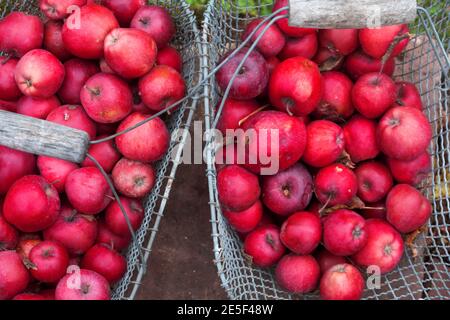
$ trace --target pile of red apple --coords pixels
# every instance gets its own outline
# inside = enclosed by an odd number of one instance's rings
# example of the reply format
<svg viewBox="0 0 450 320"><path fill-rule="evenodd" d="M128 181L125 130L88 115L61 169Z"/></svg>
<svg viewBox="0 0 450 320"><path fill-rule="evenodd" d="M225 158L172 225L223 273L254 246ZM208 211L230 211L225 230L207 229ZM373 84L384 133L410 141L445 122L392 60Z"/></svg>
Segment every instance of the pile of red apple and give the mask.
<svg viewBox="0 0 450 320"><path fill-rule="evenodd" d="M45 23L38 17L15 11L0 21L0 50L4 55L0 57L0 109L53 122L87 132L91 140L101 139L131 127L182 98L185 94L185 82L180 74L182 63L180 55L169 43L175 34L175 26L169 13L162 7L145 5L144 0L105 0L101 1L73 0L40 0L40 9L46 17ZM110 299L110 286L122 278L128 265L121 252L128 247L132 236L129 226L102 173L89 158L79 164L48 157L32 155L0 146L0 299ZM122 136L90 146L89 152L111 176L134 231L138 230L144 218L143 197L151 191L155 182L154 162L162 158L169 146L169 132L162 119L157 118ZM67 9L74 5L81 8L70 16Z"/></svg>
<svg viewBox="0 0 450 320"><path fill-rule="evenodd" d="M361 299L365 286L364 276L369 266L377 266L382 275L391 272L400 262L404 249L403 235L416 231L426 223L432 212L432 205L415 187L431 172L431 161L427 150L432 137L432 129L423 112L420 94L414 84L392 80L396 57L403 52L409 40L407 25L386 26L376 29L346 29L316 30L288 26L286 18L270 26L238 72L224 105L218 127L223 132L240 128L258 133L265 129L278 129L279 141L263 135L243 141L226 145L218 154L216 160L226 160L226 165L218 165L217 187L223 214L244 241L244 251L255 266L266 268L274 267L278 284L291 293L304 294L319 289L322 299ZM228 61L217 75L218 86L224 92L248 49L244 48ZM257 157L258 150L266 150L271 157L274 143L279 145L278 159L280 170L276 175L261 175L261 169L271 166ZM248 24L243 36L244 41L262 20L258 19ZM286 0L276 1L274 11L287 5ZM266 24L250 38L250 44L254 42ZM231 160L224 154L235 155ZM259 161L250 163L252 156ZM238 150L239 142L245 147Z"/></svg>

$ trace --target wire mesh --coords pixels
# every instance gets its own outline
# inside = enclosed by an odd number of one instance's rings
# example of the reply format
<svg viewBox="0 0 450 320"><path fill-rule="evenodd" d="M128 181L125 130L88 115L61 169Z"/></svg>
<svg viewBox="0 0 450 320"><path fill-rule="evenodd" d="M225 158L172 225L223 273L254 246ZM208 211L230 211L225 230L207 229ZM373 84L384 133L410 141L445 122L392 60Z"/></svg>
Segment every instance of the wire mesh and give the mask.
<svg viewBox="0 0 450 320"><path fill-rule="evenodd" d="M144 200L145 216L141 226L136 233L136 241L133 241L126 252L127 270L121 281L113 288L112 299L117 300L121 299L130 300L134 299L141 284L142 279L147 270L147 264L152 248L171 190L181 156L182 146L186 140L186 133L171 142L169 149L164 158L155 165L156 177L155 185L152 191ZM183 74L189 95L193 97L184 102L166 121L169 131L173 133L180 128L190 128L198 102L198 98L193 90L195 86L201 79L199 55L201 48L200 34L196 23L196 19L188 4L179 0L150 0L148 4L158 4L168 9L176 24L177 32L172 43L174 47L178 49L183 58ZM31 14L39 15L38 1L16 0L0 0L0 19L12 11L22 11ZM140 252L143 252L144 261L141 261Z"/></svg>
<svg viewBox="0 0 450 320"><path fill-rule="evenodd" d="M380 289L365 291L364 299L450 299L450 257L449 253L450 233L450 133L448 120L449 108L449 61L439 37L448 42L448 1L419 1L419 4L431 10L418 9L418 19L409 28L414 36L404 54L398 59L394 79L414 82L419 88L426 109L424 110L433 128L433 139L430 149L433 160L433 173L421 186L422 191L432 203L434 210L426 231L417 238L412 246L408 246L399 267L389 274L382 276ZM231 299L319 299L317 292L301 296L289 294L281 289L273 279L273 270L261 269L251 266L243 254L241 241L238 236L227 223L221 213L216 185L216 173L213 161L215 151L209 151L207 173L209 186L211 218L215 260L222 285ZM202 38L203 47L202 58L202 67L204 75L208 74L218 62L221 55L240 44L242 33L247 23L257 17L267 16L271 12L272 4L270 0L258 0L253 2L233 0L228 1L211 0L205 14ZM211 128L217 115L215 108L220 98L214 76L204 88L205 126L207 130Z"/></svg>

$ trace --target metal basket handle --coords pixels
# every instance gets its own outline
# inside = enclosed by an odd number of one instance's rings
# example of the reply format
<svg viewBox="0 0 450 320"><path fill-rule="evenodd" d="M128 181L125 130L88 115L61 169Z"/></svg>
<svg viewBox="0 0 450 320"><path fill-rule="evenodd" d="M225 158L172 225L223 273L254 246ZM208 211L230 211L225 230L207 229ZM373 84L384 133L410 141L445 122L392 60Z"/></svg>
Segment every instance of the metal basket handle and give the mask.
<svg viewBox="0 0 450 320"><path fill-rule="evenodd" d="M386 25L393 25L413 22L416 18L417 0L289 0L289 25L299 27L327 29L332 28L373 28Z"/></svg>

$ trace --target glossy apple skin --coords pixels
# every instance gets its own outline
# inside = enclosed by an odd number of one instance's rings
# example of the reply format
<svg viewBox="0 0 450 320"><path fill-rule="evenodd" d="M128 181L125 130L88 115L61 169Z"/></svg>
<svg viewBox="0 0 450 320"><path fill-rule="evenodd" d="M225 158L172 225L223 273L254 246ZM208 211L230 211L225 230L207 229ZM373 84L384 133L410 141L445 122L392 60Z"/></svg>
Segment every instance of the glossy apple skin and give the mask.
<svg viewBox="0 0 450 320"><path fill-rule="evenodd" d="M119 28L113 30L106 36L105 41L104 54L107 64L118 74L122 77L128 79L132 79L141 77L148 73L153 67L156 61L157 51L156 43L150 35L143 31L138 29Z"/></svg>
<svg viewBox="0 0 450 320"><path fill-rule="evenodd" d="M400 106L404 106L416 108L419 110L423 110L423 105L422 101L421 96L417 88L413 83L405 82L397 82L396 84L397 94L397 98L393 106L394 107Z"/></svg>
<svg viewBox="0 0 450 320"><path fill-rule="evenodd" d="M0 271L0 286L2 289L0 293L0 300L4 300L11 299L18 294L26 289L30 280L30 276L19 255L14 251L0 251L0 264L2 267Z"/></svg>
<svg viewBox="0 0 450 320"><path fill-rule="evenodd" d="M308 255L304 256L292 254L288 254L281 259L276 268L275 272L275 276L279 285L291 293L302 294L311 292L317 287L320 277L320 268L316 260L312 256Z"/></svg>
<svg viewBox="0 0 450 320"><path fill-rule="evenodd" d="M52 122L62 125L70 127L76 129L84 131L88 134L91 140L95 138L96 134L96 128L95 124L89 117L81 106L77 105L64 105L55 109L48 115L46 120Z"/></svg>
<svg viewBox="0 0 450 320"><path fill-rule="evenodd" d="M93 271L84 269L81 269L78 274L68 274L60 280L56 288L55 295L55 300L110 300L110 286L108 282L104 277ZM70 284L74 281L74 277L80 275L80 289L73 288Z"/></svg>
<svg viewBox="0 0 450 320"><path fill-rule="evenodd" d="M42 241L31 250L29 259L36 268L32 268L30 271L31 275L38 281L46 283L57 283L66 273L67 268L69 264L69 254L64 246L58 242L48 241Z"/></svg>
<svg viewBox="0 0 450 320"><path fill-rule="evenodd" d="M302 255L307 255L311 253L316 249L320 242L322 237L322 225L319 217L313 213L307 212L297 212L290 216L283 224L281 228L280 238L283 244L294 253Z"/></svg>
<svg viewBox="0 0 450 320"><path fill-rule="evenodd" d="M15 73L16 67L19 61L20 60L12 58L4 57L0 57L0 100L15 101L20 98L21 94L22 94L19 88L16 83L15 78Z"/></svg>
<svg viewBox="0 0 450 320"><path fill-rule="evenodd" d="M60 88L65 76L65 72L63 64L52 54L46 50L38 49L30 51L21 58L16 66L15 75L15 79L18 86L24 95L39 98L48 98L56 94L56 93Z"/></svg>
<svg viewBox="0 0 450 320"><path fill-rule="evenodd" d="M121 237L126 237L131 236L131 233L123 212L121 210L119 205L117 201L113 201L108 207L105 213L105 222L108 229ZM138 230L143 220L145 212L140 200L123 197L120 197L121 202L126 212L132 227L134 231Z"/></svg>
<svg viewBox="0 0 450 320"><path fill-rule="evenodd" d="M401 235L388 223L382 220L376 219L370 219L366 221L366 230L368 237L366 245L357 253L350 258L361 267L378 266L382 275L395 269L399 263L403 255L404 244Z"/></svg>
<svg viewBox="0 0 450 320"><path fill-rule="evenodd" d="M409 32L407 25L394 25L390 26L384 26L380 28L370 29L366 28L360 30L359 34L359 38L361 46L365 53L376 59L380 59L386 54L389 47L396 37L403 35ZM390 56L392 58L398 56L404 49L407 45L409 41L409 36L399 42L395 47Z"/></svg>
<svg viewBox="0 0 450 320"><path fill-rule="evenodd" d="M377 134L377 139L382 152L389 157L394 159L407 161L415 159L425 152L431 141L432 137L432 129L430 124L424 114L417 109L409 107L396 107L391 109L383 116L378 125ZM415 139L411 139L414 135Z"/></svg>
<svg viewBox="0 0 450 320"><path fill-rule="evenodd" d="M146 0L103 0L101 5L103 5L112 11L122 27L128 27L136 13L140 8L146 4Z"/></svg>
<svg viewBox="0 0 450 320"><path fill-rule="evenodd" d="M234 130L240 127L240 122L245 120L246 117L255 112L261 107L259 103L253 99L249 100L239 100L228 98L225 102L222 111L217 127L224 135L227 129ZM216 112L218 111L220 106L220 101L216 107Z"/></svg>
<svg viewBox="0 0 450 320"><path fill-rule="evenodd" d="M356 253L366 245L368 237L365 227L365 219L352 210L341 209L333 212L324 219L323 240L325 248L331 253L338 256L348 256Z"/></svg>
<svg viewBox="0 0 450 320"><path fill-rule="evenodd" d="M343 130L344 130L345 148L346 152L350 155L352 161L356 163L366 160L368 160L376 158L380 152L377 140L377 122L366 118L359 115L355 115L344 125Z"/></svg>
<svg viewBox="0 0 450 320"><path fill-rule="evenodd" d="M365 283L364 279L359 270L352 265L348 264L339 264L329 269L325 272L320 281L320 295L323 300L359 300L362 298L364 291Z"/></svg>
<svg viewBox="0 0 450 320"><path fill-rule="evenodd" d="M39 6L41 10L49 19L56 20L62 20L69 15L69 7L74 6L81 7L87 4L87 0L39 0Z"/></svg>
<svg viewBox="0 0 450 320"><path fill-rule="evenodd" d="M28 52L42 47L44 36L44 26L41 20L36 16L27 14L20 12L12 12L0 21L0 51L8 52L15 57L20 58Z"/></svg>
<svg viewBox="0 0 450 320"><path fill-rule="evenodd" d="M47 98L34 98L26 96L22 96L17 103L17 113L28 116L40 119L46 119L49 114L54 110L61 106L60 101L54 96Z"/></svg>
<svg viewBox="0 0 450 320"><path fill-rule="evenodd" d="M121 121L130 114L133 104L133 96L130 86L123 80L117 76L110 74L102 73L98 73L87 80L80 94L81 102L86 112L94 121L105 124L114 123Z"/></svg>
<svg viewBox="0 0 450 320"><path fill-rule="evenodd" d="M91 145L88 151L88 153L98 161L101 166L107 173L111 173L111 172L118 161L120 160L121 156L114 143L114 140L108 140L101 143ZM96 167L96 164L89 158L87 158L80 164L84 167ZM102 135L97 137L96 139L103 139L107 137L106 135Z"/></svg>
<svg viewBox="0 0 450 320"><path fill-rule="evenodd" d="M58 93L59 98L66 104L81 104L80 93L86 81L100 71L99 67L94 63L90 61L76 58L68 61L64 63L64 66L66 74L64 81Z"/></svg>
<svg viewBox="0 0 450 320"><path fill-rule="evenodd" d="M164 65L160 65L155 67L147 74L139 80L139 93L144 103L150 110L155 112L160 111L170 106L183 98L186 92L186 84L180 73L168 66ZM172 112L178 108L173 108L168 111Z"/></svg>
<svg viewBox="0 0 450 320"><path fill-rule="evenodd" d="M24 176L32 174L35 170L36 166L36 158L34 155L13 149L4 146L0 146L0 195L5 195L13 183Z"/></svg>
<svg viewBox="0 0 450 320"><path fill-rule="evenodd" d="M289 58L296 57L300 56L308 59L312 59L316 54L318 50L318 42L316 33L310 33L304 35L300 37L295 37L287 38L284 46L278 56L281 60L285 60Z"/></svg>
<svg viewBox="0 0 450 320"><path fill-rule="evenodd" d="M50 157L44 156L39 156L37 160L37 164L40 174L57 189L58 192L60 193L64 192L66 180L68 175L75 170L79 168L77 164L68 161Z"/></svg>
<svg viewBox="0 0 450 320"><path fill-rule="evenodd" d="M409 161L395 160L397 159L387 158L387 163L394 178L397 182L409 184L414 186L418 185L425 179L429 176L432 170L431 160L431 156L428 152L424 152L415 159Z"/></svg>
<svg viewBox="0 0 450 320"><path fill-rule="evenodd" d="M391 189L393 185L393 179L391 174L389 170L385 165L380 162L376 161L369 161L361 164L355 169L355 173L358 181L358 195L363 202L373 203L381 200L386 197L386 196Z"/></svg>
<svg viewBox="0 0 450 320"><path fill-rule="evenodd" d="M161 159L167 151L170 143L170 134L164 122L159 118L155 118L136 129L131 131L116 138L116 145L121 154L125 157L131 160L140 161L145 163L154 162ZM148 118L148 115L143 113L135 112L128 116L118 127L117 132L121 132Z"/></svg>
<svg viewBox="0 0 450 320"><path fill-rule="evenodd" d="M342 164L333 164L324 168L320 169L315 178L315 193L321 203L331 207L340 204L345 204L351 201L357 192L357 178L353 172Z"/></svg>
<svg viewBox="0 0 450 320"><path fill-rule="evenodd" d="M62 37L63 21L56 21L50 20L45 24L45 28L44 37L43 47L54 55L63 62L71 58L72 54L67 51L64 45Z"/></svg>
<svg viewBox="0 0 450 320"><path fill-rule="evenodd" d="M56 220L58 216L60 208L60 199L57 190L43 178L40 176L30 175L19 179L12 186L9 190L4 200L3 211L4 218L22 232L36 232L44 230L53 224Z"/></svg>
<svg viewBox="0 0 450 320"><path fill-rule="evenodd" d="M154 186L156 178L156 174L154 168L149 164L148 164L123 158L117 162L112 172L112 178L115 186L120 193L131 198L142 198L150 192Z"/></svg>
<svg viewBox="0 0 450 320"><path fill-rule="evenodd" d="M318 105L322 97L323 88L322 79L318 66L314 62L302 57L295 57L286 60L277 65L273 71L269 83L269 95L271 103L280 110L299 116L304 116L313 112Z"/></svg>
<svg viewBox="0 0 450 320"><path fill-rule="evenodd" d="M244 252L251 257L252 263L256 266L265 268L275 265L283 256L286 250L280 239L280 232L278 227L274 225L265 225L267 226L262 226L249 233L246 238L244 244Z"/></svg>
<svg viewBox="0 0 450 320"><path fill-rule="evenodd" d="M264 34L259 41L256 46L257 50L266 58L272 57L278 55L283 48L285 44L285 36L278 27L274 23L264 32ZM258 18L253 20L247 25L245 30L242 36L243 41L249 37L250 35L261 22L264 19ZM254 43L259 36L267 25L266 21L255 33L251 38L250 43Z"/></svg>
<svg viewBox="0 0 450 320"><path fill-rule="evenodd" d="M136 28L144 31L150 34L155 41L159 49L164 48L172 39L175 36L176 30L174 22L168 11L164 7L149 5L147 5L142 7L137 11L130 24L130 28Z"/></svg>
<svg viewBox="0 0 450 320"><path fill-rule="evenodd" d="M298 37L311 33L315 33L317 29L309 28L305 28L293 27L289 26L288 22L288 18L284 18L277 20L277 24L280 29L288 36L294 37ZM272 10L272 12L274 12L284 7L289 6L288 0L276 0ZM283 10L276 15L284 15L288 14L288 10Z"/></svg>
<svg viewBox="0 0 450 320"><path fill-rule="evenodd" d="M113 13L108 9L102 6L95 4L89 4L82 7L79 13L74 13L66 19L63 27L62 36L64 45L70 53L77 57L85 59L99 59L103 56L104 42L105 38L110 31L119 27L119 24ZM80 24L79 28L74 27L74 22L78 17Z"/></svg>
<svg viewBox="0 0 450 320"><path fill-rule="evenodd" d="M263 214L263 207L261 201L257 200L251 207L245 210L238 212L223 210L223 214L231 226L238 232L242 233L246 233L250 232L256 228L259 224L262 218Z"/></svg>
<svg viewBox="0 0 450 320"><path fill-rule="evenodd" d="M394 72L395 68L395 59L391 58L387 60L384 66L383 65L381 59L376 59L366 54L362 51L358 50L348 56L345 60L344 64L344 68L347 74L355 81L360 77L368 73L377 72L377 73L382 72L388 76L392 76Z"/></svg>
<svg viewBox="0 0 450 320"><path fill-rule="evenodd" d="M419 228L427 222L432 213L433 209L430 203L418 190L407 184L400 184L393 187L386 199L387 219L397 230L403 233L407 233L412 232Z"/></svg>
<svg viewBox="0 0 450 320"><path fill-rule="evenodd" d="M359 30L357 29L324 29L319 31L318 35L320 44L323 48L324 47L328 48L343 55L348 55L353 52L358 48L359 42L358 36Z"/></svg>
<svg viewBox="0 0 450 320"><path fill-rule="evenodd" d="M180 53L179 54L178 50L171 46L166 46L165 48L158 50L158 53L156 59L156 64L159 65L166 65L173 68L174 69L180 73L182 72L182 66L183 60Z"/></svg>

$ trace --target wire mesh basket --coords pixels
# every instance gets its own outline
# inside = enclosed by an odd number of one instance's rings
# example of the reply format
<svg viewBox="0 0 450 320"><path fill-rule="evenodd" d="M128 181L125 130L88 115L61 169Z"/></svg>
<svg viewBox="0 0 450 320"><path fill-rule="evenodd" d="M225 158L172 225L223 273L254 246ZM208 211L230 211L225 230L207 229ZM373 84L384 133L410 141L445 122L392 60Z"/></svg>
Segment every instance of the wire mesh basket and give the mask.
<svg viewBox="0 0 450 320"><path fill-rule="evenodd" d="M450 159L449 88L449 70L450 64L438 34L445 40L448 27L448 13L445 9L449 3L445 1L419 1L419 6L417 21L410 26L410 32L414 35L405 53L398 58L394 79L414 82L418 87L426 107L424 111L433 127L433 140L429 150L433 158L433 171L428 180L421 185L421 190L433 204L434 210L426 231L419 235L413 244L406 249L401 263L397 269L381 278L381 289L366 289L364 299L450 299ZM216 266L224 288L231 299L319 299L317 292L302 296L292 295L282 290L275 282L272 270L261 269L251 266L243 253L242 242L223 217L219 203L216 185L216 172L214 164L214 151L210 149L207 173L209 186L212 233ZM206 11L203 29L203 71L206 76L217 64L221 55L240 44L242 32L249 21L257 17L263 17L271 14L272 0L259 0L250 2L234 0L227 1L211 0ZM211 78L205 89L205 114L206 130L211 128L217 116L215 107L220 98L215 79ZM432 9L431 15L426 8Z"/></svg>
<svg viewBox="0 0 450 320"><path fill-rule="evenodd" d="M147 270L147 264L152 248L171 190L181 156L182 146L185 142L188 129L181 136L177 133L177 139L172 140L169 149L163 159L155 164L156 179L153 191L144 199L145 215L142 225L136 233L136 237L126 252L127 270L121 281L113 288L112 299L118 300L123 299L129 300L134 299L138 291L141 281ZM181 0L158 0L149 2L149 4L157 4L167 8L174 20L177 28L177 32L171 44L181 53L183 60L183 75L186 82L189 98L174 112L167 119L166 123L169 130L172 134L179 129L185 129L190 127L199 99L195 95L193 88L200 80L199 53L201 49L200 33L197 26L196 19L188 4ZM18 0L0 0L0 19L12 11L20 11L39 15L38 1Z"/></svg>

